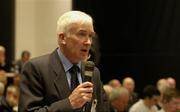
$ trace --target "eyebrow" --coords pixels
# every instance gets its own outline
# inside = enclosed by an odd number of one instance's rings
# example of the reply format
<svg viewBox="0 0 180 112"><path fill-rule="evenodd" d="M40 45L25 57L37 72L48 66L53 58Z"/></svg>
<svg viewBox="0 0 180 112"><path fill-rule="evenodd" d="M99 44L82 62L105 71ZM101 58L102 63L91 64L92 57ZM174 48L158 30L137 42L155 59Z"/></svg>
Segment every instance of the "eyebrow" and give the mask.
<svg viewBox="0 0 180 112"><path fill-rule="evenodd" d="M89 32L87 30L83 29L79 29L78 32L80 31L85 32ZM93 30L91 33L95 33Z"/></svg>

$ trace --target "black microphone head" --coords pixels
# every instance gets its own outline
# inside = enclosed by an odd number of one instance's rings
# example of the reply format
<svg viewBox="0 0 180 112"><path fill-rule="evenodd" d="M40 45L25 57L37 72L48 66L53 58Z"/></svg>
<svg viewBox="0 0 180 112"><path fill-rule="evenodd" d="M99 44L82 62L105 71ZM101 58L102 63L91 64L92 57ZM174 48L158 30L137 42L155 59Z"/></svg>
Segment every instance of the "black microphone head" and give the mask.
<svg viewBox="0 0 180 112"><path fill-rule="evenodd" d="M85 64L85 81L87 81L91 82L91 80L92 78L95 65L94 62L90 61L87 61Z"/></svg>
<svg viewBox="0 0 180 112"><path fill-rule="evenodd" d="M90 61L87 61L85 64L85 71L93 71L95 66L94 62Z"/></svg>

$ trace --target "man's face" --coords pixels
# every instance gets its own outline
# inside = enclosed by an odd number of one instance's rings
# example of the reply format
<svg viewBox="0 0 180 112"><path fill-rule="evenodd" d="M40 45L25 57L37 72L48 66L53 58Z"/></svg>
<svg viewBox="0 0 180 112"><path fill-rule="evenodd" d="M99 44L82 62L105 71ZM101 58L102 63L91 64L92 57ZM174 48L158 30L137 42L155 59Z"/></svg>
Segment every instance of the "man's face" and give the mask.
<svg viewBox="0 0 180 112"><path fill-rule="evenodd" d="M25 52L23 59L25 60L23 61L28 61L30 58L30 54L26 53Z"/></svg>
<svg viewBox="0 0 180 112"><path fill-rule="evenodd" d="M154 95L154 96L151 97L153 98L149 98L150 107L151 106L152 106L158 103L159 99L160 96L158 96Z"/></svg>
<svg viewBox="0 0 180 112"><path fill-rule="evenodd" d="M64 39L60 41L64 42L62 43L64 44L63 51L66 57L73 63L77 63L82 60L84 60L87 56L89 52L92 42L92 38L94 35L94 33L93 26L88 24L73 24L73 26L69 29L69 33L65 33L64 35Z"/></svg>
<svg viewBox="0 0 180 112"><path fill-rule="evenodd" d="M18 101L19 95L17 91L17 89L16 91L13 87L13 90L9 91L7 91L6 95L6 99L8 103L10 106L14 106L18 104Z"/></svg>
<svg viewBox="0 0 180 112"><path fill-rule="evenodd" d="M126 87L131 94L134 90L135 85L133 81L130 80L128 81L124 84L125 89Z"/></svg>

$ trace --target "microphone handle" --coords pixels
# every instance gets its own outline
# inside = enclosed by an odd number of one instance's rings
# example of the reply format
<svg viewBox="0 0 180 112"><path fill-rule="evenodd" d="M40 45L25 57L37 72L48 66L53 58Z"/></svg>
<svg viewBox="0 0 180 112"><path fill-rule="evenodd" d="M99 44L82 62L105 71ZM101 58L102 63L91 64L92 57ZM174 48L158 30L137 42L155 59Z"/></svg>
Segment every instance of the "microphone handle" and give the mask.
<svg viewBox="0 0 180 112"><path fill-rule="evenodd" d="M92 77L88 76L85 76L84 79L85 81L92 82Z"/></svg>

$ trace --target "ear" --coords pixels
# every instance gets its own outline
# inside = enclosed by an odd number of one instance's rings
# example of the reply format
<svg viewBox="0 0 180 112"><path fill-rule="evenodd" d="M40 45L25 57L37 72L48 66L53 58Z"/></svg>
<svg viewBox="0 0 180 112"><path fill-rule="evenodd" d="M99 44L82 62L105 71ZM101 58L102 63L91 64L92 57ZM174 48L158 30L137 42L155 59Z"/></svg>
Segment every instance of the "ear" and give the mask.
<svg viewBox="0 0 180 112"><path fill-rule="evenodd" d="M65 35L62 31L58 36L58 41L59 45L62 44L66 44L66 40L65 42L66 38Z"/></svg>

